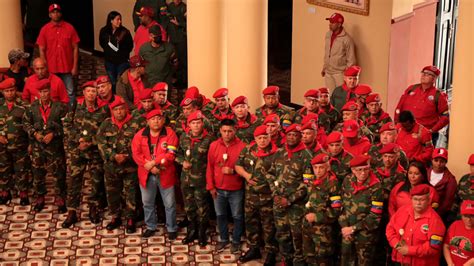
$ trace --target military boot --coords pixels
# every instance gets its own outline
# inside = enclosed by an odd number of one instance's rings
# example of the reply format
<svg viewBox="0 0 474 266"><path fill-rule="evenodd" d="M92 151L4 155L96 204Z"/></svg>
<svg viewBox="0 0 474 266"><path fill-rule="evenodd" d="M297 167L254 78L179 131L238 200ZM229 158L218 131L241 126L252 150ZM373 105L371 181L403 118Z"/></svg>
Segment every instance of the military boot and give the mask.
<svg viewBox="0 0 474 266"><path fill-rule="evenodd" d="M186 236L182 241L183 244L186 244L191 243L196 239L198 238L198 233L197 226L196 222L192 221L194 222L190 222L187 228L187 232Z"/></svg>
<svg viewBox="0 0 474 266"><path fill-rule="evenodd" d="M262 258L260 250L258 247L251 247L244 255L240 256L239 261L242 263L248 262L254 260Z"/></svg>
<svg viewBox="0 0 474 266"><path fill-rule="evenodd" d="M204 247L208 244L207 239L207 224L201 224L199 227L199 236L198 240L199 242L199 246Z"/></svg>
<svg viewBox="0 0 474 266"><path fill-rule="evenodd" d="M93 205L89 207L89 218L92 223L96 224L100 223L100 218L99 214L95 205Z"/></svg>
<svg viewBox="0 0 474 266"><path fill-rule="evenodd" d="M62 224L62 228L68 228L75 224L78 220L77 215L75 210L70 210L66 219Z"/></svg>

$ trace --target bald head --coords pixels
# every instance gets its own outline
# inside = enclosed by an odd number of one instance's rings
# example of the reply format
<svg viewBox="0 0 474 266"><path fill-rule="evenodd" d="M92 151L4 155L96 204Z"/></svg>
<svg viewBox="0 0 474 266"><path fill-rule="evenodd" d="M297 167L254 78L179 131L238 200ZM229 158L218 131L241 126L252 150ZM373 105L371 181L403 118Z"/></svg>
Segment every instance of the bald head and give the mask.
<svg viewBox="0 0 474 266"><path fill-rule="evenodd" d="M33 70L40 80L41 79L48 77L49 73L48 72L47 65L45 60L41 58L35 58L33 62Z"/></svg>

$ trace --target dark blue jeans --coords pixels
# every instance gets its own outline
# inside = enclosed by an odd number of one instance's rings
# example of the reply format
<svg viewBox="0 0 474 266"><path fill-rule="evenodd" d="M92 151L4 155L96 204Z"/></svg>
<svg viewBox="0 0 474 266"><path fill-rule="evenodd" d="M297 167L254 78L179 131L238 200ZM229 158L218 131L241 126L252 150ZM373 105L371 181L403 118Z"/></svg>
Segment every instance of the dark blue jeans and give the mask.
<svg viewBox="0 0 474 266"><path fill-rule="evenodd" d="M123 63L119 64L115 64L105 61L105 68L108 75L111 81L113 88L113 92L115 93L116 82L117 82L119 75L121 75L124 71L130 67L128 62Z"/></svg>
<svg viewBox="0 0 474 266"><path fill-rule="evenodd" d="M242 189L234 191L222 190L217 189L217 196L214 200L214 204L217 218L217 222L220 236L220 240L223 242L228 242L229 240L228 228L227 211L227 204L229 204L234 222L234 228L232 238L232 243L240 243L241 238L243 231L243 200L244 190Z"/></svg>

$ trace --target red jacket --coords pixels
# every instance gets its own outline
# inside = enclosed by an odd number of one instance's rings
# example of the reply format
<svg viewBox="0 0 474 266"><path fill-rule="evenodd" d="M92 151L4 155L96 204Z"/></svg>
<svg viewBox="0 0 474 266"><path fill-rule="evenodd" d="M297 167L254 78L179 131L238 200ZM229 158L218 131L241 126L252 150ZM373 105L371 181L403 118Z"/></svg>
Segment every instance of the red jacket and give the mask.
<svg viewBox="0 0 474 266"><path fill-rule="evenodd" d="M371 144L367 137L361 137L357 143L353 145L350 145L348 141L344 140L344 149L355 157L355 156L360 155L367 154L371 146Z"/></svg>
<svg viewBox="0 0 474 266"><path fill-rule="evenodd" d="M398 136L396 142L405 152L409 160L416 160L426 164L431 160L431 155L433 151L433 146L431 134L428 130L421 125L416 123L411 132L406 132L399 124L398 129Z"/></svg>
<svg viewBox="0 0 474 266"><path fill-rule="evenodd" d="M404 264L420 266L434 266L439 265L440 255L442 251L444 234L446 229L439 215L430 207L419 217L415 219L412 205L410 204L397 211L391 218L386 230L387 239L392 249L392 260ZM408 254L403 256L394 248L402 239L408 247Z"/></svg>
<svg viewBox="0 0 474 266"><path fill-rule="evenodd" d="M457 190L457 182L455 176L446 168L443 175L442 179L434 186L439 196L439 206L436 210L442 217L449 212L454 202ZM428 180L431 180L431 170L433 169L428 169Z"/></svg>
<svg viewBox="0 0 474 266"><path fill-rule="evenodd" d="M51 88L50 92L52 101L59 101L63 103L68 104L69 102L69 98L67 93L66 88L62 80L57 76L49 72L49 76L48 78L50 82ZM35 74L30 76L25 83L24 89L22 93L22 99L29 103L33 103L35 100L40 98L39 91L36 89L34 84L39 80L37 75Z"/></svg>
<svg viewBox="0 0 474 266"><path fill-rule="evenodd" d="M174 131L168 127L163 128L160 133L157 144L154 149L152 158L150 151L150 130L147 126L136 133L132 141L132 155L134 160L138 166L138 174L139 184L145 189L149 172L143 167L147 160L149 161L154 159L158 167L159 164L161 170L159 176L160 184L164 189L174 186L177 180L176 175L174 161L178 143L178 139Z"/></svg>
<svg viewBox="0 0 474 266"><path fill-rule="evenodd" d="M398 121L398 116L400 112L407 110L412 112L418 123L431 130L434 132L438 131L449 123L449 114L447 98L446 94L437 90L434 86L425 90L423 90L420 84L410 85L401 97L396 109L395 116L395 121Z"/></svg>
<svg viewBox="0 0 474 266"><path fill-rule="evenodd" d="M243 188L243 178L236 173L230 175L222 173L222 167L226 166L234 169L236 163L239 157L241 151L245 148L246 144L236 137L227 147L221 137L219 139L211 143L208 153L208 159L206 175L206 189L208 190L217 189L235 191Z"/></svg>
<svg viewBox="0 0 474 266"><path fill-rule="evenodd" d="M405 206L413 204L411 202L411 197L409 192L405 191L401 191L401 187L408 181L404 181L395 185L390 193L389 200L389 215L392 216L395 214L397 210ZM434 187L430 186L430 196L431 206L436 209L438 207L439 203L439 196Z"/></svg>

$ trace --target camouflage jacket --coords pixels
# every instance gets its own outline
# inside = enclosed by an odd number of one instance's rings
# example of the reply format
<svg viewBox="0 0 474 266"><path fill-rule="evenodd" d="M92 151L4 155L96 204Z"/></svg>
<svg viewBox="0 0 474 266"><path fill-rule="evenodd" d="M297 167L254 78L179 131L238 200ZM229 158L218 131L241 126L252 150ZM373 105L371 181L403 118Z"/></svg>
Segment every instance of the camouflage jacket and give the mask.
<svg viewBox="0 0 474 266"><path fill-rule="evenodd" d="M469 174L465 174L460 180L458 186L458 192L457 194L461 201L466 200L474 200L474 176Z"/></svg>
<svg viewBox="0 0 474 266"><path fill-rule="evenodd" d="M99 149L101 156L105 163L104 168L106 170L112 171L116 168L126 169L129 171L136 171L136 165L132 158L131 143L133 138L139 127L137 123L133 121L133 120L130 114L127 118L127 122L123 125L121 129L115 124L113 123L112 118L108 118L101 123L97 135L97 140ZM127 154L128 156L125 162L119 165L115 160L115 154Z"/></svg>
<svg viewBox="0 0 474 266"><path fill-rule="evenodd" d="M337 219L342 209L342 201L340 187L340 183L334 173L328 171L328 176L324 178L316 180L316 179L309 183L308 188L308 193L309 195L307 203L305 205L305 214L313 213L317 216L313 224L322 225L332 224L337 221Z"/></svg>
<svg viewBox="0 0 474 266"><path fill-rule="evenodd" d="M246 118L246 119L242 121L237 119L238 118L234 117L234 120L236 124L236 134L241 140L247 144L250 144L254 139L254 138L253 134L256 128L256 127L260 125L262 121L255 116L255 115L249 113Z"/></svg>
<svg viewBox="0 0 474 266"><path fill-rule="evenodd" d="M215 125L219 125L220 121L221 121L224 119L234 119L235 116L230 107L227 109L227 113L223 113L216 107L210 112L209 116L205 116L211 121L211 123Z"/></svg>
<svg viewBox="0 0 474 266"><path fill-rule="evenodd" d="M366 126L365 126L361 120L359 120L359 126L360 124L359 131L362 135L363 136L367 137L370 142L373 143L374 141L374 135L372 131ZM334 128L333 131L337 131L342 132L343 126L343 122L339 122Z"/></svg>
<svg viewBox="0 0 474 266"><path fill-rule="evenodd" d="M187 118L185 117L183 113L182 113L177 117L176 121L175 130L177 136L179 137L188 130L187 122ZM210 135L215 135L214 132L215 134L214 128L209 119L207 119L207 116L203 118L204 127ZM219 126L217 125L216 125L214 126Z"/></svg>
<svg viewBox="0 0 474 266"><path fill-rule="evenodd" d="M325 129L326 134L330 134L333 130L336 125L341 121L341 114L331 105L329 103L327 107L320 107L318 115L319 115L318 120L318 124Z"/></svg>
<svg viewBox="0 0 474 266"><path fill-rule="evenodd" d="M330 159L330 163L332 172L335 173L336 177L338 178L339 182L343 182L343 181L347 175L351 174L351 170L349 164L353 157L351 154L344 150L343 150L336 156L332 156Z"/></svg>
<svg viewBox="0 0 474 266"><path fill-rule="evenodd" d="M293 123L295 119L295 110L292 108L288 106L282 104L278 104L280 105L276 108L275 113L279 116L282 127L285 128ZM264 105L256 109L256 113L255 114L259 119L264 120L267 115L270 114L268 108Z"/></svg>
<svg viewBox="0 0 474 266"><path fill-rule="evenodd" d="M404 168L397 162L397 165L388 170L387 172L384 167L377 168L375 172L375 174L380 181L381 182L384 193L384 199L385 203L387 203L390 195L390 193L393 187L400 182L405 181L406 172Z"/></svg>
<svg viewBox="0 0 474 266"><path fill-rule="evenodd" d="M182 134L179 139L179 146L177 151L176 162L182 165L184 161L188 161L192 164L191 168L187 170L183 169L181 173L181 181L187 184L192 187L197 187L205 189L206 183L206 177L207 157L210 144L214 140L213 136L205 131L204 130L198 138L193 138L187 133Z"/></svg>
<svg viewBox="0 0 474 266"><path fill-rule="evenodd" d="M342 184L342 194L343 210L339 218L339 223L341 227L354 226L356 232L360 230L371 232L375 231L379 226L383 209L383 192L381 183L371 171L369 176L365 182L361 185L357 185L357 178L352 174L345 178Z"/></svg>
<svg viewBox="0 0 474 266"><path fill-rule="evenodd" d="M256 144L249 145L242 150L237 161L236 165L244 168L244 170L252 175L251 180L257 184L251 186L246 184L246 193L272 194L269 184L267 180L267 173L270 168L273 161L273 157L272 156L278 149L274 144L270 144L267 148L262 151L260 156L258 153L258 147Z"/></svg>
<svg viewBox="0 0 474 266"><path fill-rule="evenodd" d="M318 115L318 127L324 129L325 134L329 134L332 130L332 128L336 125L338 121L337 120L339 115L337 111L333 109L336 113L332 113L331 115L336 115L336 117L332 117L326 113L321 109L317 109L319 110L314 113ZM294 123L296 123L300 124L304 118L308 113L308 112L307 108L303 107L296 112L295 120Z"/></svg>
<svg viewBox="0 0 474 266"><path fill-rule="evenodd" d="M167 119L167 123L166 125L171 127L173 129L175 128L176 120L179 114L178 109L177 107L168 101L167 101L165 105L162 106L158 105L159 109L160 108L164 115Z"/></svg>
<svg viewBox="0 0 474 266"><path fill-rule="evenodd" d="M368 113L368 115L362 116L361 119L366 127L373 133L374 137L374 143L379 143L380 141L380 135L379 130L382 126L383 125L389 122L392 122L392 119L389 114L381 110L377 115L373 116Z"/></svg>
<svg viewBox="0 0 474 266"><path fill-rule="evenodd" d="M139 128L143 128L147 126L147 122L145 116L145 110L142 108L135 108L131 113L132 116L135 123L137 123Z"/></svg>
<svg viewBox="0 0 474 266"><path fill-rule="evenodd" d="M208 99L206 99L205 102L201 108L202 113L207 117L210 117L212 114L212 110L216 107L215 103L211 101Z"/></svg>
<svg viewBox="0 0 474 266"><path fill-rule="evenodd" d="M10 150L21 149L26 149L29 143L28 135L25 131L23 127L23 121L22 121L24 114L28 108L25 102L23 102L18 96L15 101L11 110L9 110L5 99L0 99L0 135L5 137L9 143L5 147ZM0 143L0 147L5 145L1 144Z"/></svg>
<svg viewBox="0 0 474 266"><path fill-rule="evenodd" d="M372 145L368 152L368 154L371 158L371 162L370 163L372 167L375 171L375 169L385 166L383 164L382 156L379 152L383 145L382 144L378 144L376 145ZM399 162L400 164L404 169L408 169L409 161L404 151L400 149L399 154Z"/></svg>
<svg viewBox="0 0 474 266"><path fill-rule="evenodd" d="M46 124L43 119L42 112L40 111L41 105L39 100L35 100L31 105L26 111L23 117L23 128L28 134L30 138L35 143L37 142L33 135L37 132L44 136L49 133L53 132L53 140L48 144L53 146L59 145L63 148L63 138L64 134L62 120L66 115L68 111L68 107L64 103L58 102L50 102L50 112Z"/></svg>
<svg viewBox="0 0 474 266"><path fill-rule="evenodd" d="M310 152L305 148L303 143L300 143L294 150L290 158L287 147L280 148L273 156L272 164L267 174L267 180L269 183L273 196L280 196L288 199L291 204L295 203L304 205L307 192L307 187L304 183L303 179L312 175L312 171L310 162L312 158Z"/></svg>

